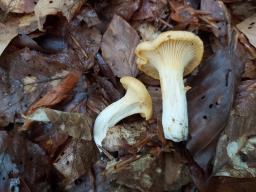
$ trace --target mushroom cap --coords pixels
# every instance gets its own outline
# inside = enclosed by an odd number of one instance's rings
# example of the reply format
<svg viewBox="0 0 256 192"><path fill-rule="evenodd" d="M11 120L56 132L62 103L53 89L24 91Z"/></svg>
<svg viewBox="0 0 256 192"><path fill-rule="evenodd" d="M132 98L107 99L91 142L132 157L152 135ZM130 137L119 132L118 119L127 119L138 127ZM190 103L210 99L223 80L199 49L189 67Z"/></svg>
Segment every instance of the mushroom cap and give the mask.
<svg viewBox="0 0 256 192"><path fill-rule="evenodd" d="M139 69L148 75L156 79L159 79L159 74L158 72L152 64L150 64L149 59L144 56L143 52L148 51L154 51L164 43L169 41L170 42L178 41L178 42L182 43L186 43L192 47L193 55L193 59L189 61L189 63L185 66L183 75L185 76L191 73L194 69L196 67L200 64L203 54L204 49L202 40L196 35L191 32L185 31L168 31L160 34L157 38L152 41L148 41L138 44L135 50L135 53L137 57L136 61Z"/></svg>
<svg viewBox="0 0 256 192"><path fill-rule="evenodd" d="M142 112L139 114L147 120L151 118L152 114L152 100L150 95L143 83L141 82L137 79L133 77L127 76L125 76L121 78L120 81L125 89L131 93L131 92L134 93L130 95L133 97L136 97L138 100L139 105L143 112Z"/></svg>

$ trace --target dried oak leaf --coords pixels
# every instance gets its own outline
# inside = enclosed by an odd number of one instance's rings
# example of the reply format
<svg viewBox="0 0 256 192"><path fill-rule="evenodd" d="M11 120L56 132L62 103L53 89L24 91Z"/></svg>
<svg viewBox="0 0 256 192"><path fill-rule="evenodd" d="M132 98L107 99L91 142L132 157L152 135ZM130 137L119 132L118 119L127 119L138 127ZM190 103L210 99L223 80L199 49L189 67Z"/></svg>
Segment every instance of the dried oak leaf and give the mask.
<svg viewBox="0 0 256 192"><path fill-rule="evenodd" d="M84 114L80 113L73 113L65 112L54 110L47 108L39 108L34 112L30 115L25 118L33 121L44 122L46 123L49 122L53 124L54 128L56 128L58 131L66 133L74 138L78 139L82 139L88 141L92 139L91 135L92 119Z"/></svg>
<svg viewBox="0 0 256 192"><path fill-rule="evenodd" d="M8 12L17 13L32 13L34 10L35 5L36 5L39 0L7 0L0 0L0 8L5 12L10 13Z"/></svg>
<svg viewBox="0 0 256 192"><path fill-rule="evenodd" d="M69 22L73 17L75 13L79 10L84 3L86 1L82 0L39 0L34 9L35 15L38 21L38 28L39 30L43 30L43 24L45 21L47 15L54 15L60 12L64 16L66 17Z"/></svg>
<svg viewBox="0 0 256 192"><path fill-rule="evenodd" d="M44 107L51 107L63 101L69 97L72 91L78 82L80 77L80 73L75 71L71 72L70 72L55 88L51 90L44 96L39 100L37 102L30 106L26 113L28 115L29 115L34 112L37 108Z"/></svg>
<svg viewBox="0 0 256 192"><path fill-rule="evenodd" d="M135 63L135 57L134 52L135 48L139 42L139 37L136 31L121 17L115 14L108 28L104 34L101 45L102 55L105 60L109 65L113 72L116 76L121 77L126 76L126 75L135 77L137 75L138 71L137 67Z"/></svg>
<svg viewBox="0 0 256 192"><path fill-rule="evenodd" d="M49 183L51 166L44 151L37 145L25 139L21 136L17 134L13 135L9 135L4 131L0 131L0 156L1 160L0 167L1 176L0 183L0 191L13 191L14 189L20 191L22 186L20 184L24 183L30 191L41 191L43 187L45 189L50 189Z"/></svg>
<svg viewBox="0 0 256 192"><path fill-rule="evenodd" d="M187 95L188 101L189 123L190 130L189 130L191 137L187 143L187 147L197 163L206 171L208 171L209 166L215 154L216 145L220 134L226 125L233 102L233 100L237 84L241 71L241 62L235 55L231 55L228 50L219 50L215 55L204 62L198 73L191 82L187 83L193 88L189 90Z"/></svg>
<svg viewBox="0 0 256 192"><path fill-rule="evenodd" d="M236 25L239 30L246 36L251 44L256 48L256 36L255 38L256 30L256 14L255 14L250 17L246 19L240 23Z"/></svg>
<svg viewBox="0 0 256 192"><path fill-rule="evenodd" d="M248 80L242 82L239 88L234 108L230 115L228 123L224 130L224 134L219 141L215 160L214 171L215 175L220 176L226 176L242 178L256 177L256 170L255 165L256 157L255 152L256 154L256 132L255 127L256 121L255 117L256 113L256 104L255 100L256 96L256 80Z"/></svg>
<svg viewBox="0 0 256 192"><path fill-rule="evenodd" d="M69 184L87 172L95 161L97 160L98 156L96 147L94 143L90 141L87 141L74 139L70 142L54 162L54 167L65 177L64 182L65 184Z"/></svg>

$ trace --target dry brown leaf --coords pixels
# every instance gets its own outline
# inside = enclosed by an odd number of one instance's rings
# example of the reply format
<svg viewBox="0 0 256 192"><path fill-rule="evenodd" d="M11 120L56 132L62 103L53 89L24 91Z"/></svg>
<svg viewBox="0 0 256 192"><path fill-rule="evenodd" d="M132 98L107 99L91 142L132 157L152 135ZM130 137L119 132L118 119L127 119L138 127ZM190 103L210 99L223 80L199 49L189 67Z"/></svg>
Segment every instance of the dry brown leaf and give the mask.
<svg viewBox="0 0 256 192"><path fill-rule="evenodd" d="M64 16L66 17L68 21L70 21L74 15L81 7L85 2L84 0L39 0L37 4L34 9L35 14L38 20L38 26L39 30L43 30L43 24L45 20L47 15L54 15L60 12Z"/></svg>
<svg viewBox="0 0 256 192"><path fill-rule="evenodd" d="M33 15L25 15L27 16L19 17L11 17L8 21L4 23L0 23L0 56L4 50L10 42L17 34L22 33L28 33L33 31L37 29L36 20L35 16Z"/></svg>
<svg viewBox="0 0 256 192"><path fill-rule="evenodd" d="M0 0L0 8L5 12L10 13L8 12L19 13L30 13L34 11L34 8L38 1L39 0Z"/></svg>
<svg viewBox="0 0 256 192"><path fill-rule="evenodd" d="M250 17L246 19L240 23L236 25L239 30L246 36L251 44L256 48L256 14L255 14Z"/></svg>
<svg viewBox="0 0 256 192"><path fill-rule="evenodd" d="M116 76L121 77L126 76L126 75L135 77L138 72L137 66L135 63L135 57L134 52L135 48L139 42L139 37L137 33L122 17L115 15L112 20L107 30L103 36L102 42L101 44L102 54L105 60L109 65L113 72Z"/></svg>
<svg viewBox="0 0 256 192"><path fill-rule="evenodd" d="M79 80L80 76L80 73L76 72L71 72L65 77L67 78L63 79L59 85L50 91L42 98L31 106L30 107L26 113L28 115L29 115L34 112L37 108L42 107L51 107L55 105L68 98L69 97L71 92L76 85Z"/></svg>

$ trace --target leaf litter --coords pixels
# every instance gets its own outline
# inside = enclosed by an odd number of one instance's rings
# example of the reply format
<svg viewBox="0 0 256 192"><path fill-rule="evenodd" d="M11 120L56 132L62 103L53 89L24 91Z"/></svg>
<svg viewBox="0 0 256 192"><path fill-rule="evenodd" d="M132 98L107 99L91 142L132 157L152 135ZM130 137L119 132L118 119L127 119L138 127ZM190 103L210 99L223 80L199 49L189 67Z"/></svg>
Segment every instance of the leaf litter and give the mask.
<svg viewBox="0 0 256 192"><path fill-rule="evenodd" d="M232 0L220 1L192 0L170 1L129 0L123 1L57 1L36 1L24 0L16 2L2 0L0 4L0 102L1 151L0 178L0 191L16 190L20 191L53 191L57 189L63 191L192 191L196 188L200 191L253 191L255 187L255 165L254 100L256 71L255 66L256 51L253 38L255 3L250 1L243 2ZM204 40L205 52L203 61L195 73L185 78L185 85L191 87L187 92L189 119L190 137L187 142L177 144L164 139L161 123L162 103L159 81L151 79L138 71L135 61L134 49L141 40L152 40L159 33L168 30L182 30L191 31L199 35ZM126 75L137 77L145 84L153 100L153 118L147 122L136 115L123 120L117 125L110 128L103 142L104 153L99 155L92 138L94 120L105 107L123 96L124 91L119 82L119 78ZM51 166L56 169L50 171Z"/></svg>

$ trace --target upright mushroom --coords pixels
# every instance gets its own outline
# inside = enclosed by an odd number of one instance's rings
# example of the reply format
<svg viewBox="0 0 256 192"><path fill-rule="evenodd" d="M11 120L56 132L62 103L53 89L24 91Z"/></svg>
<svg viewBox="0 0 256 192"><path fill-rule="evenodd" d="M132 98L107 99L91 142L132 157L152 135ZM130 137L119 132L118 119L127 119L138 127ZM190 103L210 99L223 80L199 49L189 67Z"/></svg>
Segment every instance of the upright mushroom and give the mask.
<svg viewBox="0 0 256 192"><path fill-rule="evenodd" d="M183 78L183 75L187 75L192 72L195 67L200 64L203 54L203 43L199 37L190 32L182 31L168 31L160 34L157 38L152 41L141 42L136 48L135 52L137 56L137 62L139 69L155 79L160 79L161 88L163 104L162 124L165 138L178 142L186 140L188 135L188 127L187 104L185 93Z"/></svg>
<svg viewBox="0 0 256 192"><path fill-rule="evenodd" d="M102 141L105 137L107 133L108 128L113 126L121 120L131 115L139 113L143 117L147 120L151 118L152 114L152 99L144 85L140 81L132 77L126 76L122 77L120 81L126 90L126 94L119 100L113 103L104 109L97 117L94 124L94 140L97 145L100 146Z"/></svg>

